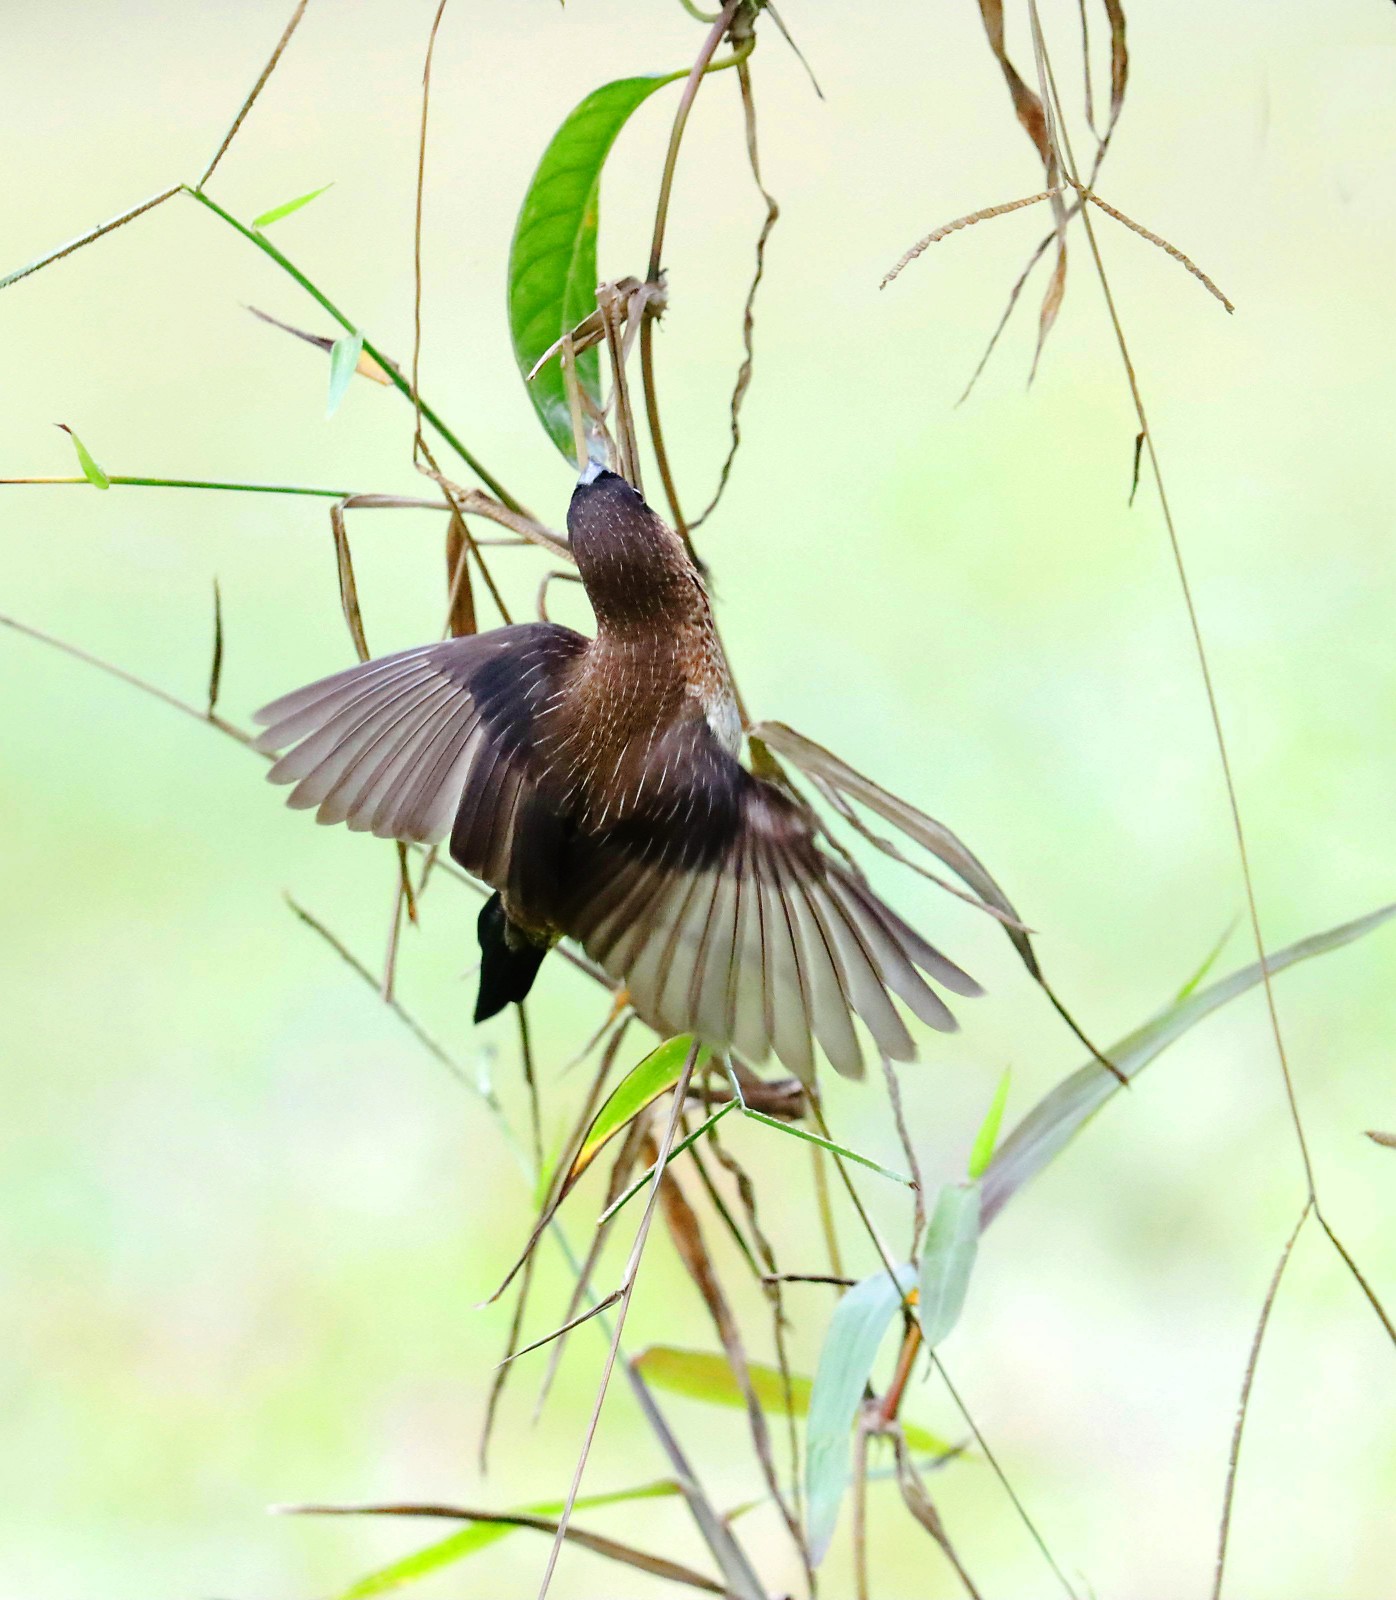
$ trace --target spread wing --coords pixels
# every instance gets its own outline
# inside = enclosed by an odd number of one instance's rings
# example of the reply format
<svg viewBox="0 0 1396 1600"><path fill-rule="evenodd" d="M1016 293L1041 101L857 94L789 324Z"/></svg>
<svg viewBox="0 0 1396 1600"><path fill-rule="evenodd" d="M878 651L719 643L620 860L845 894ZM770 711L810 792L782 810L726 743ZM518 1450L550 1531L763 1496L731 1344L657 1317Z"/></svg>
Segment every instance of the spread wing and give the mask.
<svg viewBox="0 0 1396 1600"><path fill-rule="evenodd" d="M654 752L652 771L662 771L643 812L597 837L577 841L564 926L613 977L624 980L639 1015L665 1033L692 1032L712 1046L732 1046L754 1062L774 1053L805 1082L812 1079L814 1040L843 1075L861 1076L862 1057L852 1019L859 1016L880 1050L892 1059L913 1059L914 1045L892 995L933 1028L952 1032L958 1024L925 977L962 996L981 993L978 984L917 934L844 865L819 848L805 813L777 787L746 772L700 721L673 729Z"/></svg>
<svg viewBox="0 0 1396 1600"><path fill-rule="evenodd" d="M531 755L529 736L537 710L552 694L562 670L587 644L582 636L552 623L520 624L420 647L362 663L280 698L255 714L267 727L256 743L261 751L283 752L267 774L272 782L295 785L287 803L294 808L317 808L317 820L397 840L433 843L453 832L453 851L467 868L496 884L507 863L521 805L533 791L526 777Z"/></svg>

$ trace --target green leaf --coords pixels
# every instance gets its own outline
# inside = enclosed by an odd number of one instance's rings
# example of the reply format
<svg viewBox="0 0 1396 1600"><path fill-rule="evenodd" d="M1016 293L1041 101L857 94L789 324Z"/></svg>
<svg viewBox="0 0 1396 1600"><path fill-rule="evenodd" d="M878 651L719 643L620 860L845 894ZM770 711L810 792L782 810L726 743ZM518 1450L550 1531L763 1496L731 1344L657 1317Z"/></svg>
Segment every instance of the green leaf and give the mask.
<svg viewBox="0 0 1396 1600"><path fill-rule="evenodd" d="M334 342L330 355L330 373L326 415L327 420L334 415L342 401L348 386L358 366L363 350L364 339L361 332L345 333Z"/></svg>
<svg viewBox="0 0 1396 1600"><path fill-rule="evenodd" d="M253 219L250 227L260 230L305 207L329 188L333 186L332 182L272 208Z"/></svg>
<svg viewBox="0 0 1396 1600"><path fill-rule="evenodd" d="M716 1352L701 1352L665 1345L650 1346L631 1361L653 1387L682 1396L733 1409L744 1409L746 1403L735 1375L725 1356ZM759 1363L747 1363L753 1390L762 1409L776 1416L787 1416L784 1382L777 1368ZM911 1448L920 1455L935 1456L951 1453L953 1445L917 1425L902 1423L903 1432ZM801 1418L808 1415L813 1384L809 1377L791 1373L791 1414Z"/></svg>
<svg viewBox="0 0 1396 1600"><path fill-rule="evenodd" d="M508 272L508 315L516 360L525 379L544 352L596 308L598 223L601 173L609 151L629 116L655 91L681 74L632 77L610 83L588 95L566 118L545 151L526 192L511 245ZM570 412L560 360L551 360L528 385L530 398L547 433L568 460L575 454ZM600 404L600 365L596 349L579 354L576 371L583 391Z"/></svg>
<svg viewBox="0 0 1396 1600"><path fill-rule="evenodd" d="M71 428L64 424L58 424L59 428L68 434L75 448L81 470L89 483L99 490L108 490L111 485L110 478L96 462L81 440Z"/></svg>
<svg viewBox="0 0 1396 1600"><path fill-rule="evenodd" d="M1174 997L1175 1002L1188 998L1203 982L1219 958L1226 944L1237 925L1239 918L1234 917L1218 938L1199 966Z"/></svg>
<svg viewBox="0 0 1396 1600"><path fill-rule="evenodd" d="M980 1229L980 1191L977 1183L947 1184L941 1189L922 1244L918 1316L927 1348L934 1349L950 1332L960 1316L975 1260Z"/></svg>
<svg viewBox="0 0 1396 1600"><path fill-rule="evenodd" d="M517 1530L516 1524L483 1519L357 1581L337 1596L335 1600L367 1600L438 1571L485 1548ZM579 1497L576 1502L576 1509L590 1509L625 1502L672 1496L680 1492L677 1484L663 1481L633 1489ZM554 1501L513 1508L509 1515L556 1517L564 1510L564 1501Z"/></svg>
<svg viewBox="0 0 1396 1600"><path fill-rule="evenodd" d="M817 1565L828 1551L850 1472L851 1432L883 1337L915 1280L910 1265L898 1269L897 1284L882 1270L849 1289L838 1302L826 1334L812 1388L808 1417L806 1459L807 1529L811 1561Z"/></svg>
<svg viewBox="0 0 1396 1600"><path fill-rule="evenodd" d="M994 1097L974 1141L968 1163L968 1175L973 1181L981 1178L992 1159L1009 1090L1011 1072L1005 1068L997 1086Z"/></svg>
<svg viewBox="0 0 1396 1600"><path fill-rule="evenodd" d="M1012 1131L987 1169L982 1186L982 1225L987 1226L1006 1203L1059 1153L1096 1111L1121 1088L1117 1080L1104 1068L1091 1060L1049 1093ZM1174 1004L1103 1053L1130 1079L1139 1073L1170 1044L1211 1013L1261 982L1262 973L1257 962ZM1366 916L1302 940L1266 957L1270 974L1354 941L1396 916L1396 904L1388 905Z"/></svg>
<svg viewBox="0 0 1396 1600"><path fill-rule="evenodd" d="M598 1111L586 1135L564 1183L562 1194L567 1193L606 1142L637 1115L679 1082L692 1041L690 1035L680 1035L662 1044L644 1058L624 1077Z"/></svg>

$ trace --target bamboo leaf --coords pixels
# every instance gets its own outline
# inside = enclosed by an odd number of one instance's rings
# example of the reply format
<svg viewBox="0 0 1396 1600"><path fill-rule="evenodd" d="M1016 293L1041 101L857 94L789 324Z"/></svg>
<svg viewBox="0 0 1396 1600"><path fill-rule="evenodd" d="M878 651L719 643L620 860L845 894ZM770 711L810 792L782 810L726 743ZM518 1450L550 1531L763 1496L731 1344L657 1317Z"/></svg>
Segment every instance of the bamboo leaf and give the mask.
<svg viewBox="0 0 1396 1600"><path fill-rule="evenodd" d="M541 356L595 308L600 186L603 167L612 145L628 118L654 91L674 80L674 75L649 75L617 80L594 91L568 115L549 144L531 180L520 211L511 246L508 273L508 311L515 356L525 380ZM568 460L575 454L570 412L560 362L552 359L528 385L530 399L547 433ZM600 404L600 364L594 348L577 356L577 375L584 394Z"/></svg>
<svg viewBox="0 0 1396 1600"><path fill-rule="evenodd" d="M849 1289L837 1304L824 1341L813 1384L808 1414L806 1460L807 1526L811 1560L816 1566L828 1551L849 1477L851 1434L871 1371L886 1331L915 1281L911 1266L900 1267L896 1283L882 1270Z"/></svg>
<svg viewBox="0 0 1396 1600"><path fill-rule="evenodd" d="M923 1240L918 1303L918 1316L927 1348L934 1349L952 1330L960 1315L975 1261L980 1227L980 1191L977 1183L947 1184L941 1190Z"/></svg>
<svg viewBox="0 0 1396 1600"><path fill-rule="evenodd" d="M82 473L88 482L99 490L108 490L111 485L111 480L104 470L99 466L75 432L65 424L56 424L60 429L68 434L74 446Z"/></svg>
<svg viewBox="0 0 1396 1600"><path fill-rule="evenodd" d="M345 334L335 341L330 352L330 372L326 414L326 419L332 418L342 402L349 383L358 368L363 352L363 333L355 332Z"/></svg>
<svg viewBox="0 0 1396 1600"><path fill-rule="evenodd" d="M370 1574L340 1592L336 1600L366 1600L435 1573L490 1546L527 1523L488 1520L482 1517L467 1527ZM672 1496L680 1491L675 1483L664 1481L626 1490L580 1497L576 1502L576 1509L592 1509L620 1503ZM516 1508L502 1515L517 1518L554 1518L563 1510L563 1501L553 1501Z"/></svg>
<svg viewBox="0 0 1396 1600"><path fill-rule="evenodd" d="M334 185L331 182L272 208L260 214L250 223L253 229L261 230L306 206Z"/></svg>
<svg viewBox="0 0 1396 1600"><path fill-rule="evenodd" d="M999 1080L994 1097L974 1141L968 1163L968 1175L973 1181L981 1178L992 1159L1008 1094L1011 1074L1009 1069L1005 1069Z"/></svg>
<svg viewBox="0 0 1396 1600"><path fill-rule="evenodd" d="M679 1081L692 1042L689 1035L681 1035L660 1045L627 1073L597 1112L563 1184L559 1199L572 1188L595 1156L610 1138ZM706 1051L699 1058L700 1065Z"/></svg>
<svg viewBox="0 0 1396 1600"><path fill-rule="evenodd" d="M742 1409L745 1402L735 1375L725 1357L721 1353L696 1351L667 1345L650 1346L632 1359L632 1364L653 1387L691 1399L731 1409ZM753 1389L762 1408L773 1415L804 1417L808 1415L813 1384L807 1375L791 1374L791 1404L787 1413L784 1383L777 1367L749 1361L748 1370ZM903 1433L910 1447L920 1455L935 1456L952 1453L953 1445L917 1425L902 1423Z"/></svg>
<svg viewBox="0 0 1396 1600"><path fill-rule="evenodd" d="M1111 1074L1092 1060L1055 1088L1014 1128L987 1169L982 1184L982 1221L985 1227L1025 1184L1048 1165L1120 1086ZM1127 1078L1135 1077L1165 1048L1214 1011L1262 982L1260 963L1254 963L1166 1008L1150 1021L1105 1052ZM1351 943L1396 916L1396 904L1390 904L1368 915L1317 934L1268 955L1267 964L1271 975L1299 962Z"/></svg>

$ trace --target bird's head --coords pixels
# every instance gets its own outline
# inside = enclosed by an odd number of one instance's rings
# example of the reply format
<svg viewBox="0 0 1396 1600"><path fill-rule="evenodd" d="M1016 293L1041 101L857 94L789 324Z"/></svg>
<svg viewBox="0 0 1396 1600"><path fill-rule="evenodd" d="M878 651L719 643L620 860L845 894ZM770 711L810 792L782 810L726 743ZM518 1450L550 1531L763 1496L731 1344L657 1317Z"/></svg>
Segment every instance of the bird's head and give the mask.
<svg viewBox="0 0 1396 1600"><path fill-rule="evenodd" d="M571 498L567 518L571 546L592 607L601 625L621 626L666 621L677 607L688 613L700 579L679 538L625 479L593 460L585 465Z"/></svg>

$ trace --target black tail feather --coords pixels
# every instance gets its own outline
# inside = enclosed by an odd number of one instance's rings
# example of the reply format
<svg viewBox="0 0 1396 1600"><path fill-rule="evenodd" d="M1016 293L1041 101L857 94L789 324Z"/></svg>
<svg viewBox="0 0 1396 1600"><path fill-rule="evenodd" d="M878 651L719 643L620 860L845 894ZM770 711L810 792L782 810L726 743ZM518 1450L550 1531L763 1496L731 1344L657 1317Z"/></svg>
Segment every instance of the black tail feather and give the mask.
<svg viewBox="0 0 1396 1600"><path fill-rule="evenodd" d="M480 980L474 1020L478 1023L496 1015L509 1004L522 1002L530 990L549 945L533 941L527 932L510 922L499 894L495 893L486 902L479 915L477 928L481 951Z"/></svg>

